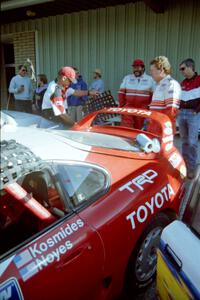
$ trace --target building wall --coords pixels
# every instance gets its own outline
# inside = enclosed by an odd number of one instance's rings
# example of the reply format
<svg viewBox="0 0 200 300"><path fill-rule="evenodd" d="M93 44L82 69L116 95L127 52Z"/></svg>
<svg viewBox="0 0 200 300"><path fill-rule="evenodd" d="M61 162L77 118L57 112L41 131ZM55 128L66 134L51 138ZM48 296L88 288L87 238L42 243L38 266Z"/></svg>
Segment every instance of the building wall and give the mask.
<svg viewBox="0 0 200 300"><path fill-rule="evenodd" d="M35 32L33 31L31 32L27 32L15 33L13 36L14 52L15 56L15 60L16 72L18 71L17 66L18 68L18 65L26 63L27 58L29 58L32 62L34 66L36 64L35 45Z"/></svg>
<svg viewBox="0 0 200 300"><path fill-rule="evenodd" d="M57 70L63 65L70 65L77 66L80 70L87 82L91 82L92 78L92 71L96 68L102 69L103 77L105 81L106 89L111 89L115 97L118 88L123 77L132 71L131 65L133 58L140 58L144 60L146 64L146 70L148 74L150 60L158 55L166 55L169 59L173 67L173 76L179 80L181 79L178 69L179 62L188 57L191 57L195 59L198 71L200 72L200 1L193 0L171 1L167 2L169 4L164 14L157 14L144 4L144 2L139 2L77 13L68 14L45 18L3 25L1 25L1 35L37 31L36 40L36 73L46 73L50 81L56 76ZM31 45L27 42L27 48ZM32 52L32 48L30 48L30 55Z"/></svg>

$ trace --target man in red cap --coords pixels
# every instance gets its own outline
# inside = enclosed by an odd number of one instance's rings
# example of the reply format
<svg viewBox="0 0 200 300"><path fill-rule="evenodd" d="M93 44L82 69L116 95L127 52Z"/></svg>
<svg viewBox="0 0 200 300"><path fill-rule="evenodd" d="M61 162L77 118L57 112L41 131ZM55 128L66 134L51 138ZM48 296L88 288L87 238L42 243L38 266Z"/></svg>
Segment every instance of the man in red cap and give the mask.
<svg viewBox="0 0 200 300"><path fill-rule="evenodd" d="M125 76L120 86L118 93L119 107L133 108L148 109L151 99L155 84L151 76L150 76L145 73L145 66L143 60L139 59L135 59L132 64L133 68L133 74ZM122 125L139 129L143 128L143 121L141 118L131 117L123 117L122 121Z"/></svg>
<svg viewBox="0 0 200 300"><path fill-rule="evenodd" d="M50 82L46 91L43 98L42 109L42 115L47 119L54 122L63 124L69 126L73 126L74 122L69 116L66 111L68 107L67 102L67 97L73 95L78 97L87 96L94 96L98 95L98 91L80 90L74 90L73 88L69 87L71 83L76 83L76 75L75 70L71 67L66 66L61 68L58 72L57 78L53 81Z"/></svg>

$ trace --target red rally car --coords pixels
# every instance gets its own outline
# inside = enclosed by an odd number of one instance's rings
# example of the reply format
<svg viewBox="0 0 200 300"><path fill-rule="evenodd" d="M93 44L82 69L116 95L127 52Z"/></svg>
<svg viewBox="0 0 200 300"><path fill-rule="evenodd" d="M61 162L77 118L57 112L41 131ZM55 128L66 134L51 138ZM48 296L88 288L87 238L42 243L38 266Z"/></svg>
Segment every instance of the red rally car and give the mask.
<svg viewBox="0 0 200 300"><path fill-rule="evenodd" d="M173 144L172 128L168 116L144 110L115 108L110 108L93 113L87 116L70 130L52 132L29 128L2 128L0 231L0 253L1 257L0 270L0 299L50 300L55 299L86 300L115 299L119 295L126 281L134 288L144 287L151 281L156 269L156 249L162 229L177 216L184 188L185 165L180 154ZM162 130L161 136L145 131L120 126L120 119L125 115L141 117L159 124Z"/></svg>

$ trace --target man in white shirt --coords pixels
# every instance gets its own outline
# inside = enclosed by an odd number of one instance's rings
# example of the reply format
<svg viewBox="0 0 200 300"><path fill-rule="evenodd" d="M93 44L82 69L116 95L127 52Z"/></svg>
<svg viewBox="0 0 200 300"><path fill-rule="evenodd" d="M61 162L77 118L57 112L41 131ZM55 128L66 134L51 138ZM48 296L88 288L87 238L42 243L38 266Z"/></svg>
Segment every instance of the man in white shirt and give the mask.
<svg viewBox="0 0 200 300"><path fill-rule="evenodd" d="M54 122L63 124L66 126L73 126L74 122L67 113L67 97L71 95L78 96L78 97L85 96L94 96L98 95L98 91L78 90L74 90L73 88L69 87L71 83L76 83L76 74L73 68L67 66L61 68L58 72L57 78L54 81L50 82L46 91L43 98L42 109L42 115L47 119Z"/></svg>

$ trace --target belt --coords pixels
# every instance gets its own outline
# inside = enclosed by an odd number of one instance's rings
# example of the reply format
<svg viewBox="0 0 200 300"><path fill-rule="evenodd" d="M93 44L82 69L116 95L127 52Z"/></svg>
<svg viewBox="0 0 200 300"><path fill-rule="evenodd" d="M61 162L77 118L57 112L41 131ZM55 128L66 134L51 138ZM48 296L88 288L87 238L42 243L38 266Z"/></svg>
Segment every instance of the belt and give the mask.
<svg viewBox="0 0 200 300"><path fill-rule="evenodd" d="M198 106L198 102L195 100L185 101L181 100L180 103L180 109L191 109L196 110L197 106Z"/></svg>
<svg viewBox="0 0 200 300"><path fill-rule="evenodd" d="M194 108L186 107L180 107L180 109L181 109L194 110L192 111L196 110Z"/></svg>

